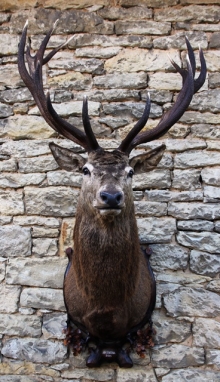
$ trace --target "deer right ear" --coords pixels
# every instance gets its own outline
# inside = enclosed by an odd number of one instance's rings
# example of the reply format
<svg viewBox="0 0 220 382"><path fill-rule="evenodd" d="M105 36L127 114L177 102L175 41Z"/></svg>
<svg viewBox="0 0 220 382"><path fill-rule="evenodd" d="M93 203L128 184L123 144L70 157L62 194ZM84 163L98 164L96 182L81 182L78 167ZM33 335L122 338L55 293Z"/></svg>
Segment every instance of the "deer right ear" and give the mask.
<svg viewBox="0 0 220 382"><path fill-rule="evenodd" d="M73 152L72 150L65 148L59 146L54 143L50 143L49 146L54 157L56 161L61 168L66 170L69 171L80 171L86 162L86 159L85 159L80 155Z"/></svg>

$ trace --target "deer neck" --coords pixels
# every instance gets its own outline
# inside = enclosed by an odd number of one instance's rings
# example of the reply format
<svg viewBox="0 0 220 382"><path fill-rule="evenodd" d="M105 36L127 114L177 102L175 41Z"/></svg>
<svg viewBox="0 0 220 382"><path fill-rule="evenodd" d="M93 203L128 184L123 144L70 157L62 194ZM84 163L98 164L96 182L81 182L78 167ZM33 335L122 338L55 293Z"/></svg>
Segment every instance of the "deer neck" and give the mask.
<svg viewBox="0 0 220 382"><path fill-rule="evenodd" d="M133 295L138 275L139 265L139 256L140 250L137 227L134 211L134 205L132 204L129 209L123 211L113 219L103 219L98 213L93 214L83 210L87 208L83 204L79 203L76 215L76 220L74 232L74 257L73 264L77 285L89 299L89 301L95 300L106 305L107 300L110 305L118 304L123 302L129 297Z"/></svg>

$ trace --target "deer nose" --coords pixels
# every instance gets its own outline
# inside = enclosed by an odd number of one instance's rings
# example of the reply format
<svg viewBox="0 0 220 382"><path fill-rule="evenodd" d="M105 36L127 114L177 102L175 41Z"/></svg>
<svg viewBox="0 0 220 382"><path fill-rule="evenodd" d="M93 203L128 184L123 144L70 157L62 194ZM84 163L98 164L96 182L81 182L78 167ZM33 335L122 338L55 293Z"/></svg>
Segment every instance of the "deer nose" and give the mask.
<svg viewBox="0 0 220 382"><path fill-rule="evenodd" d="M102 200L108 207L115 208L119 207L123 199L123 193L121 192L111 193L103 191L101 191L100 194L100 196Z"/></svg>

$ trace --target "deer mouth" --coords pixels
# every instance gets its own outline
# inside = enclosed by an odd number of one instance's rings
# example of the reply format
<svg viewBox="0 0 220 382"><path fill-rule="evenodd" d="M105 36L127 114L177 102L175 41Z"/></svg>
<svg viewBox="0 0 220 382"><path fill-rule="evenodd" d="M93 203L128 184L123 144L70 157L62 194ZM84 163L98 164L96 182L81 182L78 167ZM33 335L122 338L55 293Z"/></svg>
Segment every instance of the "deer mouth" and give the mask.
<svg viewBox="0 0 220 382"><path fill-rule="evenodd" d="M106 207L102 206L96 206L96 209L99 211L100 215L105 216L111 215L112 216L116 216L120 214L122 210L123 207L119 206L121 207L115 207L115 208L104 206Z"/></svg>

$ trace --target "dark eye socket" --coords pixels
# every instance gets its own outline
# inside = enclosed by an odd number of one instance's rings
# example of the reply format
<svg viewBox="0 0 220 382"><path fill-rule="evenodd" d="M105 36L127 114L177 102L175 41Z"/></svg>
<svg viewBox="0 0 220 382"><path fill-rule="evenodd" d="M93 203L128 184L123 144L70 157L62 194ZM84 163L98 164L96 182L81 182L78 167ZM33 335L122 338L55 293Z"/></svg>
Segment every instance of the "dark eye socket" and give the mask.
<svg viewBox="0 0 220 382"><path fill-rule="evenodd" d="M131 168L131 170L129 170L128 175L128 177L132 178L134 174L134 172Z"/></svg>
<svg viewBox="0 0 220 382"><path fill-rule="evenodd" d="M88 168L86 167L84 167L83 170L83 174L86 175L90 175L90 172Z"/></svg>

